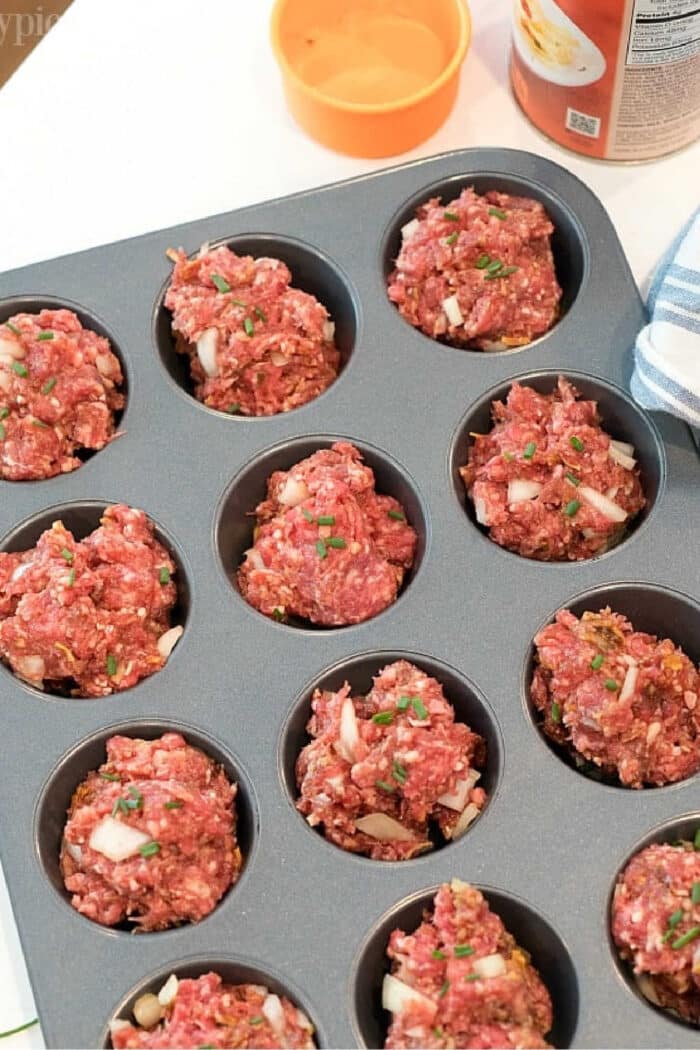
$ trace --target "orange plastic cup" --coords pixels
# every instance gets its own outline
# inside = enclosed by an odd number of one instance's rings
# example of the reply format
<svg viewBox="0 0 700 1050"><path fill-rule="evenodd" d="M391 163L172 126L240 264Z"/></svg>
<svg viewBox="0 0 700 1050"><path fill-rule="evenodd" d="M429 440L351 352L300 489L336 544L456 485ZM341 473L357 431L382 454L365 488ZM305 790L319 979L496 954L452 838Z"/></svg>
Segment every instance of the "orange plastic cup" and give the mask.
<svg viewBox="0 0 700 1050"><path fill-rule="evenodd" d="M431 135L446 119L456 98L460 68L469 47L471 23L465 0L276 0L271 23L272 44L281 69L288 106L298 123L317 141L340 152L361 157L383 157L407 151Z"/></svg>

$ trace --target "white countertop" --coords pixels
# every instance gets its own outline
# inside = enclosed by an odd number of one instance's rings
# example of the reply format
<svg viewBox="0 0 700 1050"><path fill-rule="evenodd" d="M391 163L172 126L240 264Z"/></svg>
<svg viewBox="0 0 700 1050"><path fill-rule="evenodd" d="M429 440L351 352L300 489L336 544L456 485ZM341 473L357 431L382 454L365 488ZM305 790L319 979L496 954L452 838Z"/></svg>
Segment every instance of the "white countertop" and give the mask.
<svg viewBox="0 0 700 1050"><path fill-rule="evenodd" d="M541 137L520 113L510 94L507 77L509 0L471 0L475 35L463 72L458 102L446 125L417 151L389 161L365 161L337 156L312 142L296 128L286 110L266 31L271 0L76 0L65 16L0 92L3 161L0 167L0 271L374 170L398 162L465 146L496 145L532 150L567 166L595 190L611 213L637 279L642 288L673 233L698 204L699 143L677 155L643 166L613 166L569 154ZM0 879L0 1031L9 1030L36 1015L4 880ZM37 1027L3 1042L3 1050L44 1045Z"/></svg>

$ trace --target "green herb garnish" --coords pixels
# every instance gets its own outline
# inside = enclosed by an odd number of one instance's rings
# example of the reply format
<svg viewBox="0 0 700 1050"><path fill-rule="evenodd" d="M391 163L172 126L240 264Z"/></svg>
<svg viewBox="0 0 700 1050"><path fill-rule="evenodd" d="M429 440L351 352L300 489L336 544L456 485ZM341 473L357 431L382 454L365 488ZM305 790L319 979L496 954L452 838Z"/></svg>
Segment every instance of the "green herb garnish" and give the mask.
<svg viewBox="0 0 700 1050"><path fill-rule="evenodd" d="M16 335L21 337L21 330L9 321L5 322L5 326L12 332Z"/></svg>
<svg viewBox="0 0 700 1050"><path fill-rule="evenodd" d="M698 828L695 834L693 842L695 851L700 851L700 828Z"/></svg>
<svg viewBox="0 0 700 1050"><path fill-rule="evenodd" d="M279 607L275 607L272 612L273 619L278 622L282 622L284 618L284 613Z"/></svg>
<svg viewBox="0 0 700 1050"><path fill-rule="evenodd" d="M267 321L267 316L259 306L255 306L253 311L260 321L265 322Z"/></svg>
<svg viewBox="0 0 700 1050"><path fill-rule="evenodd" d="M227 414L231 414L234 415L240 412L241 406L239 402L235 402L230 405L226 410Z"/></svg>
<svg viewBox="0 0 700 1050"><path fill-rule="evenodd" d="M318 526L333 526L336 520L334 515L324 515L318 517L317 522Z"/></svg>
<svg viewBox="0 0 700 1050"><path fill-rule="evenodd" d="M211 280L221 294L231 292L231 287L223 277L218 274L211 274Z"/></svg>
<svg viewBox="0 0 700 1050"><path fill-rule="evenodd" d="M115 818L120 811L126 814L130 813L129 812L129 806L124 798L118 798L115 802L112 811L111 815Z"/></svg>
<svg viewBox="0 0 700 1050"><path fill-rule="evenodd" d="M69 549L64 547L60 553L62 558L70 565L73 563L74 557L73 553Z"/></svg>
<svg viewBox="0 0 700 1050"><path fill-rule="evenodd" d="M120 778L118 775L106 772L102 772L98 775L103 779L110 782L119 782Z"/></svg>
<svg viewBox="0 0 700 1050"><path fill-rule="evenodd" d="M465 957L470 956L475 953L475 949L469 945L456 945L454 949L455 957Z"/></svg>
<svg viewBox="0 0 700 1050"><path fill-rule="evenodd" d="M159 571L159 580L160 584L165 585L169 583L171 578L170 569L166 566L162 566Z"/></svg>
<svg viewBox="0 0 700 1050"><path fill-rule="evenodd" d="M395 759L392 766L392 776L397 782L403 786L405 783L408 775L406 769Z"/></svg>
<svg viewBox="0 0 700 1050"><path fill-rule="evenodd" d="M46 341L54 339L54 333L51 331L42 331L37 337L38 341Z"/></svg>
<svg viewBox="0 0 700 1050"><path fill-rule="evenodd" d="M446 244L450 246L454 245L458 238L458 232L456 231L449 235L446 239Z"/></svg>
<svg viewBox="0 0 700 1050"><path fill-rule="evenodd" d="M393 793L395 790L394 786L383 780L376 780L375 783L376 787L388 793Z"/></svg>
<svg viewBox="0 0 700 1050"><path fill-rule="evenodd" d="M404 513L400 511L392 510L388 510L388 517L394 520L404 522L406 519Z"/></svg>
<svg viewBox="0 0 700 1050"><path fill-rule="evenodd" d="M565 473L565 478L572 484L577 487L580 485L580 479L570 472Z"/></svg>
<svg viewBox="0 0 700 1050"><path fill-rule="evenodd" d="M604 655L599 653L593 659L590 664L591 670L598 670L602 665L604 661Z"/></svg>
<svg viewBox="0 0 700 1050"><path fill-rule="evenodd" d="M155 855L160 852L160 844L156 841L152 841L152 842L145 844L138 849L141 856L147 858Z"/></svg>
<svg viewBox="0 0 700 1050"><path fill-rule="evenodd" d="M582 504L577 500L573 500L568 502L564 508L564 514L569 517L575 516Z"/></svg>
<svg viewBox="0 0 700 1050"><path fill-rule="evenodd" d="M450 985L449 980L445 980L438 994L438 998L441 999L446 995L449 989Z"/></svg>
<svg viewBox="0 0 700 1050"><path fill-rule="evenodd" d="M184 804L182 800L173 800L164 803L164 808L168 810L173 810L182 808Z"/></svg>
<svg viewBox="0 0 700 1050"><path fill-rule="evenodd" d="M254 334L254 325L252 320L248 317L246 317L243 323L243 327L248 337L252 337Z"/></svg>
<svg viewBox="0 0 700 1050"><path fill-rule="evenodd" d="M583 452L585 447L583 442L576 436L571 436L569 440L570 446L580 453Z"/></svg>
<svg viewBox="0 0 700 1050"><path fill-rule="evenodd" d="M455 222L460 221L460 216L456 213L449 211L445 211L442 217L446 220Z"/></svg>
<svg viewBox="0 0 700 1050"><path fill-rule="evenodd" d="M693 941L700 936L700 926L693 926L684 934L671 943L671 947L675 950L681 949Z"/></svg>
<svg viewBox="0 0 700 1050"><path fill-rule="evenodd" d="M306 521L310 523L314 523L314 517L307 508L302 508L302 513Z"/></svg>
<svg viewBox="0 0 700 1050"><path fill-rule="evenodd" d="M321 538L315 543L316 550L319 555L322 559L326 558L328 553L327 548L325 543Z"/></svg>
<svg viewBox="0 0 700 1050"><path fill-rule="evenodd" d="M118 665L116 659L113 654L108 654L106 660L106 671L108 676L112 677L116 674Z"/></svg>
<svg viewBox="0 0 700 1050"><path fill-rule="evenodd" d="M536 444L534 441L530 441L525 448L523 454L523 458L527 460L531 460L534 456L536 451Z"/></svg>
<svg viewBox="0 0 700 1050"><path fill-rule="evenodd" d="M33 418L31 422L33 426L34 426L40 429L49 429L49 426L43 421L37 418Z"/></svg>
<svg viewBox="0 0 700 1050"><path fill-rule="evenodd" d="M73 587L75 583L76 577L76 572L75 568L72 568L69 573L68 578L68 586Z"/></svg>
<svg viewBox="0 0 700 1050"><path fill-rule="evenodd" d="M553 702L551 708L551 717L553 722L558 724L561 723L561 710L560 706L557 702Z"/></svg>
<svg viewBox="0 0 700 1050"><path fill-rule="evenodd" d="M611 691L617 691L619 688L618 682L610 678L605 680L604 685L607 690Z"/></svg>
<svg viewBox="0 0 700 1050"><path fill-rule="evenodd" d="M499 273L499 271L503 269L503 263L499 260L493 260L488 265L486 269L489 274L494 275Z"/></svg>
<svg viewBox="0 0 700 1050"><path fill-rule="evenodd" d="M251 1017L249 1023L252 1025L259 1025L264 1023L264 1017L260 1016L256 1016L252 1018Z"/></svg>
<svg viewBox="0 0 700 1050"><path fill-rule="evenodd" d="M428 716L428 712L425 706L419 697L412 698L411 704L416 715L421 720L425 720Z"/></svg>
<svg viewBox="0 0 700 1050"><path fill-rule="evenodd" d="M377 713L372 716L372 722L379 725L390 725L393 721L394 717L394 713L388 709Z"/></svg>
<svg viewBox="0 0 700 1050"><path fill-rule="evenodd" d="M341 537L329 537L326 542L329 547L336 549L342 549L346 548L347 544L345 539Z"/></svg>
<svg viewBox="0 0 700 1050"><path fill-rule="evenodd" d="M503 221L507 219L507 213L501 209L497 207L490 207L488 210L488 214L497 218Z"/></svg>
<svg viewBox="0 0 700 1050"><path fill-rule="evenodd" d="M475 267L478 269L486 269L489 265L491 263L491 259L489 255L483 252L478 258L475 263Z"/></svg>
<svg viewBox="0 0 700 1050"><path fill-rule="evenodd" d="M440 960L444 960L446 957L444 953L438 949L434 949L431 954L433 959Z"/></svg>
<svg viewBox="0 0 700 1050"><path fill-rule="evenodd" d="M25 379L29 374L27 369L22 363L18 361L14 361L11 367L14 372L19 376Z"/></svg>
<svg viewBox="0 0 700 1050"><path fill-rule="evenodd" d="M41 392L43 395L47 395L51 393L57 382L57 377L52 377L41 387Z"/></svg>
<svg viewBox="0 0 700 1050"><path fill-rule="evenodd" d="M405 711L411 703L411 698L407 696L401 696L397 702L397 707L399 711Z"/></svg>
<svg viewBox="0 0 700 1050"><path fill-rule="evenodd" d="M7 406L3 406L0 410L0 421L5 419L10 415L10 410Z"/></svg>
<svg viewBox="0 0 700 1050"><path fill-rule="evenodd" d="M6 438L6 430L5 426L1 423L0 424L0 441L4 441Z"/></svg>
<svg viewBox="0 0 700 1050"><path fill-rule="evenodd" d="M691 900L694 905L700 904L700 881L695 881L692 886L691 893Z"/></svg>

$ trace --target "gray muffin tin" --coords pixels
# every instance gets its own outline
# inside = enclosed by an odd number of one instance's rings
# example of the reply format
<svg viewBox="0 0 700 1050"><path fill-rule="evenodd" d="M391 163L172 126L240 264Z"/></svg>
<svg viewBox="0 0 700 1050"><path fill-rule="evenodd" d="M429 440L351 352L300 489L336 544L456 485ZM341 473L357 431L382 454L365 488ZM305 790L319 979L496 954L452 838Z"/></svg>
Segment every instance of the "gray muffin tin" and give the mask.
<svg viewBox="0 0 700 1050"><path fill-rule="evenodd" d="M98 700L72 700L40 694L0 668L4 756L0 771L2 857L47 1043L53 1047L105 1045L107 1021L171 972L197 974L214 967L231 980L259 979L292 995L316 1022L319 1046L381 1046L386 1026L379 999L386 940L393 926L415 927L437 884L456 876L481 886L548 982L554 1001L556 1046L700 1046L700 1033L641 1001L612 948L607 930L610 895L619 868L650 835L672 838L700 823L699 778L675 786L635 792L585 779L550 749L538 730L526 696L534 633L562 606L599 608L608 601L642 628L675 638L696 662L700 657L700 623L697 524L700 519L698 459L687 428L672 418L646 415L625 394L634 338L646 317L611 221L594 195L567 171L537 156L494 148L458 152L10 272L0 277L0 319L56 301L77 307L84 321L107 332L127 369L128 391L122 437L70 475L38 483L0 483L0 549L24 549L58 516L81 536L93 528L104 504L123 501L147 511L178 560L183 636L165 669L126 692ZM406 863L381 863L343 853L310 829L292 805L293 771L314 684L369 686L371 674L401 654L439 675L460 716L488 737L490 804L462 840ZM201 924L141 936L99 927L71 909L58 877L57 854L66 806L77 783L103 760L104 741L114 730L152 736L172 726L223 762L240 785L241 840L246 857L243 877ZM517 378L548 389L559 372L571 377L584 395L598 398L607 430L637 447L650 506L629 537L612 552L586 563L551 565L524 560L492 544L474 522L457 475L471 432L487 426L489 402ZM417 563L396 605L366 624L328 631L271 622L246 605L229 579L251 537L253 509L272 470L295 462L340 434L356 442L377 474L378 490L401 498L420 538ZM196 251L204 241L228 241L239 251L274 255L290 263L295 284L316 294L331 309L345 366L336 384L310 405L274 418L248 419L219 415L196 402L187 389L186 361L175 357L161 298L171 270L167 247ZM399 230L421 202L440 193L446 202L467 185L524 193L544 201L557 227L554 245L566 312L550 334L521 350L497 354L462 351L434 343L406 323L386 297L385 278L399 245Z"/></svg>

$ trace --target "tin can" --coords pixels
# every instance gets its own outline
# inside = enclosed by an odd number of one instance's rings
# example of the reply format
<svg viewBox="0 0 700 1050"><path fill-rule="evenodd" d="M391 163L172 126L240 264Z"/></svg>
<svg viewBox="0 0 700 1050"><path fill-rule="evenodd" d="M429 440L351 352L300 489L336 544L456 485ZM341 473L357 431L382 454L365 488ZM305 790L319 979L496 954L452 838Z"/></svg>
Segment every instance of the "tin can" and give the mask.
<svg viewBox="0 0 700 1050"><path fill-rule="evenodd" d="M513 45L511 59L511 80L517 101L534 125L557 143L594 158L621 161L648 160L682 148L700 136L700 0L513 0Z"/></svg>

